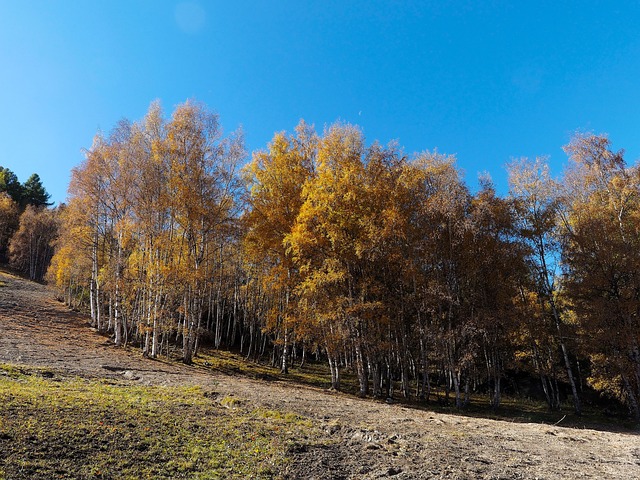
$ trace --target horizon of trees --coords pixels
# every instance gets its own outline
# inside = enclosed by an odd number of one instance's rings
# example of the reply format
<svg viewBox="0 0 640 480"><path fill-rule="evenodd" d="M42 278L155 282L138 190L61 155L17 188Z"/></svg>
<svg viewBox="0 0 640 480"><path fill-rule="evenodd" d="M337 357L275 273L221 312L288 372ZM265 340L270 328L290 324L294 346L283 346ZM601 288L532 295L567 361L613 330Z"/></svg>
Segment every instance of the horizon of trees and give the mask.
<svg viewBox="0 0 640 480"><path fill-rule="evenodd" d="M640 420L640 360L638 315L640 304L640 166L626 164L623 151L614 152L606 135L579 134L565 148L570 165L561 181L552 178L544 158L514 160L509 166L509 194L500 197L489 179L482 179L479 191L472 194L451 156L426 151L409 157L396 145L367 144L359 127L336 122L320 134L302 120L293 133L277 132L265 150L255 151L247 165L241 131L224 137L217 116L198 102L180 104L167 119L157 101L140 122L121 121L108 136L98 133L82 164L72 171L68 204L54 215L60 231L47 277L61 289L68 305L88 308L93 326L112 335L116 345L139 344L145 356L155 357L179 347L184 362L190 363L204 341L216 348L234 348L253 360L267 355L285 374L294 361L303 364L310 355L329 363L332 388L339 389L344 368L357 374L360 395L401 396L430 400L433 386L442 387L460 409L475 391L485 392L493 409L500 406L502 392L522 373L536 380L549 408L558 410L567 397L578 414L588 387L623 401L636 420Z"/></svg>
<svg viewBox="0 0 640 480"><path fill-rule="evenodd" d="M57 211L48 209L50 196L44 187L38 174L34 173L22 185L13 171L5 167L0 167L0 261L7 263L20 272L27 275L31 280L42 281L44 277L50 261L53 255L54 244L58 232Z"/></svg>

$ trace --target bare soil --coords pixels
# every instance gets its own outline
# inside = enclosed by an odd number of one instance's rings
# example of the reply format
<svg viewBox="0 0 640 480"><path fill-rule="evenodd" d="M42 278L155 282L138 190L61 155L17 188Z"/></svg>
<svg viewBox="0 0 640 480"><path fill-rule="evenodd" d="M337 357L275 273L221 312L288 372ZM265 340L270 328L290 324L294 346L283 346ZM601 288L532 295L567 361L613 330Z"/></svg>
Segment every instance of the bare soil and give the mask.
<svg viewBox="0 0 640 480"><path fill-rule="evenodd" d="M233 397L252 405L294 412L310 418L324 433L307 444L296 445L289 451L294 463L283 476L293 479L360 479L389 478L404 479L475 478L498 479L640 478L640 438L634 433L600 431L539 424L516 423L429 412L397 404L388 404L309 387L276 381L256 380L179 364L146 359L136 352L114 347L109 339L90 329L87 316L68 310L47 287L0 272L0 362L45 367L73 375L124 379L134 383L155 385L199 384L206 391Z"/></svg>

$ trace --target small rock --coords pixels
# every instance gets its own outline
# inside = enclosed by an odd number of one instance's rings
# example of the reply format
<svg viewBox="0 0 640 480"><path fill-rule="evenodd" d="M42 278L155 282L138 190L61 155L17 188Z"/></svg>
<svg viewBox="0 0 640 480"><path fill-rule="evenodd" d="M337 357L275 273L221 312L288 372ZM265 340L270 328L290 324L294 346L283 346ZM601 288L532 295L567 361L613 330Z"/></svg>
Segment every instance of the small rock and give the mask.
<svg viewBox="0 0 640 480"><path fill-rule="evenodd" d="M341 430L341 426L339 425L328 425L325 430L329 435L333 435Z"/></svg>
<svg viewBox="0 0 640 480"><path fill-rule="evenodd" d="M122 373L123 377L129 380L139 380L140 378L140 377L135 375L133 372L127 370Z"/></svg>

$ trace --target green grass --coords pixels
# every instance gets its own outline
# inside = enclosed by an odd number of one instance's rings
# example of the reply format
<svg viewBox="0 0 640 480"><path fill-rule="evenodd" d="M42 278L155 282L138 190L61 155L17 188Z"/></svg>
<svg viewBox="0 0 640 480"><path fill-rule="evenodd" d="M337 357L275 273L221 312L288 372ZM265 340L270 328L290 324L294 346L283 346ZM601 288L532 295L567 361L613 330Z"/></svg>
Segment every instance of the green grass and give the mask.
<svg viewBox="0 0 640 480"><path fill-rule="evenodd" d="M287 451L291 445L307 442L314 429L310 421L292 413L253 408L245 403L229 397L217 398L215 392L205 392L197 387L159 387L137 386L111 381L61 377L45 369L0 365L0 479L52 479L56 478L109 479L147 479L178 478L201 479L230 478L279 478L288 466Z"/></svg>

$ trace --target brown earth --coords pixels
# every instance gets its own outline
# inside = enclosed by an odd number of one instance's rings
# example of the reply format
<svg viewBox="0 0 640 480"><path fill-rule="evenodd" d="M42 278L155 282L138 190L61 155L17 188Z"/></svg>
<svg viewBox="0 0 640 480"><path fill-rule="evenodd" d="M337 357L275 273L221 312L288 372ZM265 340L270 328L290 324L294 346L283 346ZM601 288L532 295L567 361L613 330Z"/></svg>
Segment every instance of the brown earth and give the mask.
<svg viewBox="0 0 640 480"><path fill-rule="evenodd" d="M0 362L49 367L65 373L82 376L118 378L149 385L200 384L206 390L237 398L249 404L295 412L311 418L322 429L323 435L312 444L295 446L290 452L295 461L286 478L315 479L380 478L415 479L464 478L518 479L619 478L640 478L640 439L635 433L613 432L526 423L514 423L423 411L396 404L386 404L310 387L231 376L198 368L146 359L135 352L114 347L107 338L89 328L86 316L70 311L44 286L26 281L5 273L0 273Z"/></svg>

